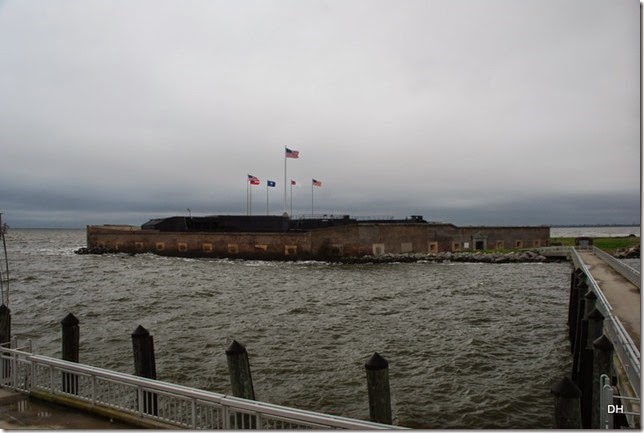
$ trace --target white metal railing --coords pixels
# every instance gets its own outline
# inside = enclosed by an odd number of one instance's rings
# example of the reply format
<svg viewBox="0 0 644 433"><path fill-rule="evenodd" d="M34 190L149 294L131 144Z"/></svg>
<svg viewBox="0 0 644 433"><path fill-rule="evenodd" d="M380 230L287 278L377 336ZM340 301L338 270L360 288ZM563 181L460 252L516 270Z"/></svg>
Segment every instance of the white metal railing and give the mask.
<svg viewBox="0 0 644 433"><path fill-rule="evenodd" d="M363 430L386 429L402 429L402 427L388 425L323 414L239 398L117 372L33 354L16 349L0 347L2 385L23 392L38 391L86 402L94 406L110 408L132 415L168 424L179 428L200 429L348 429Z"/></svg>
<svg viewBox="0 0 644 433"><path fill-rule="evenodd" d="M600 389L598 390L600 394L600 429L613 429L614 423L613 414L622 414L626 416L630 426L639 426L641 417L641 413L632 411L640 408L641 402L639 398L628 397L615 394L608 375L602 374L600 377ZM619 405L614 404L616 399L625 404ZM632 410L625 410L624 406Z"/></svg>
<svg viewBox="0 0 644 433"><path fill-rule="evenodd" d="M613 313L613 309L585 264L575 249L571 249L571 257L576 267L580 268L584 273L587 279L589 286L597 296L596 308L604 315L604 330L607 336L612 342L615 351L625 371L629 381L638 398L640 397L640 377L641 363L639 350L625 330L618 318Z"/></svg>
<svg viewBox="0 0 644 433"><path fill-rule="evenodd" d="M550 254L561 255L566 254L564 255L569 256L572 249L572 247L570 246L550 246L546 247L540 247L536 249L540 254Z"/></svg>
<svg viewBox="0 0 644 433"><path fill-rule="evenodd" d="M14 336L9 343L4 343L0 344L0 386L3 386L15 389L20 389L28 386L29 375L28 372L28 362L24 359L31 351L32 345L30 339L27 339L22 347L18 347L18 339Z"/></svg>
<svg viewBox="0 0 644 433"><path fill-rule="evenodd" d="M641 273L637 270L633 268L602 250L596 247L593 247L593 253L604 261L616 271L636 286L641 289Z"/></svg>

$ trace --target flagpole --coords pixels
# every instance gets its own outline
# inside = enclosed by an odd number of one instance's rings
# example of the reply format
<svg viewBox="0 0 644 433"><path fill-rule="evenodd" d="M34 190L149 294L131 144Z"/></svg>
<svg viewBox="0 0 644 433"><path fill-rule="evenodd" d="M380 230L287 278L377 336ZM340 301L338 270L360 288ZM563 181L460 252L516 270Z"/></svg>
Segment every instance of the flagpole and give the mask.
<svg viewBox="0 0 644 433"><path fill-rule="evenodd" d="M266 191L266 214L268 217L269 213L269 205L268 186L268 182L267 180Z"/></svg>
<svg viewBox="0 0 644 433"><path fill-rule="evenodd" d="M247 188L246 194L247 204L247 216L250 215L249 210L249 184L248 175L246 180Z"/></svg>
<svg viewBox="0 0 644 433"><path fill-rule="evenodd" d="M290 185L290 212L291 218L293 213L292 206L292 187L293 185L291 180Z"/></svg>
<svg viewBox="0 0 644 433"><path fill-rule="evenodd" d="M314 215L314 207L313 194L314 190L313 186L313 180L311 183L311 204L312 202L311 209L312 209L311 214L312 218Z"/></svg>
<svg viewBox="0 0 644 433"><path fill-rule="evenodd" d="M252 214L252 184L249 188L250 193L249 194L249 216L253 215Z"/></svg>
<svg viewBox="0 0 644 433"><path fill-rule="evenodd" d="M284 212L288 211L287 210L287 195L286 191L287 171L287 162L286 151L287 147L285 145L284 150Z"/></svg>

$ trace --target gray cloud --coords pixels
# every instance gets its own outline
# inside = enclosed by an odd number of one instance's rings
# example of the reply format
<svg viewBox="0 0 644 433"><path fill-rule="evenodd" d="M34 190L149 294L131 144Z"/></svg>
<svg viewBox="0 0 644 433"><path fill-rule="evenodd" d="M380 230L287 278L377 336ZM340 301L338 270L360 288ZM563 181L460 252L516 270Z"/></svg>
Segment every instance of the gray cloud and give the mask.
<svg viewBox="0 0 644 433"><path fill-rule="evenodd" d="M293 196L300 212L310 212L310 178L319 178L325 185L315 191L316 209L323 213L346 209L355 214L434 214L447 221L492 224L531 224L639 221L640 172L639 65L639 4L598 0L524 2L519 0L301 1L109 1L54 0L47 3L28 1L6 1L0 5L0 142L3 148L0 163L0 209L10 221L32 221L41 209L46 225L69 225L71 220L101 223L107 219L140 224L139 215L200 209L205 213L245 213L246 173L279 182L270 197L272 213L283 211L284 145L301 151L301 159L288 161L289 176L299 182ZM254 189L254 208L265 210L265 188Z"/></svg>

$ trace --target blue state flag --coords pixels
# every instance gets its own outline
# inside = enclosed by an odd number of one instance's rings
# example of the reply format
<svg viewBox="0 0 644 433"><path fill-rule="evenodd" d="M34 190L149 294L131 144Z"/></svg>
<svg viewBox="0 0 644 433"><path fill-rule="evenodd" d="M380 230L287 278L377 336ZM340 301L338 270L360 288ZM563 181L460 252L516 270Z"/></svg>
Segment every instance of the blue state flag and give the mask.
<svg viewBox="0 0 644 433"><path fill-rule="evenodd" d="M270 187L274 187L276 186L276 182L274 181L268 180L267 182L267 186Z"/></svg>

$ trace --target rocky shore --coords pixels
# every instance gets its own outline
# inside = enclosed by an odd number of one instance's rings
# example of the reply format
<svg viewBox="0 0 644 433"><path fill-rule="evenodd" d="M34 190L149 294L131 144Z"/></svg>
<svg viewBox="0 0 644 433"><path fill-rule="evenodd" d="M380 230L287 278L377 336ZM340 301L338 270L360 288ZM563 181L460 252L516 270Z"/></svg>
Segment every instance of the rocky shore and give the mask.
<svg viewBox="0 0 644 433"><path fill-rule="evenodd" d="M375 256L369 256L341 258L336 261L343 263L381 263L404 262L434 262L438 263L447 262L497 263L533 263L567 260L562 257L547 257L542 255L535 251L527 250L526 251L501 253L499 252L444 252L432 254L413 253L411 254L386 254Z"/></svg>
<svg viewBox="0 0 644 433"><path fill-rule="evenodd" d="M386 254L375 256L329 258L329 261L351 264L352 263L382 263L405 262L434 262L438 263L447 262L495 263L537 263L542 262L565 261L565 257L547 257L536 251L528 250L517 252L516 251L503 253L497 252L443 252L431 254L416 253L404 254ZM112 254L120 252L111 249L98 247L90 248L83 247L75 250L75 254ZM640 258L640 249L637 245L636 247L619 250L613 255L617 258Z"/></svg>
<svg viewBox="0 0 644 433"><path fill-rule="evenodd" d="M103 247L96 247L88 248L86 247L82 247L74 251L75 254L81 254L79 255L88 254L95 254L99 255L104 254L115 254L120 252L118 251Z"/></svg>
<svg viewBox="0 0 644 433"><path fill-rule="evenodd" d="M640 247L638 244L638 246L627 248L619 249L612 255L615 257L619 259L629 258L640 258Z"/></svg>

